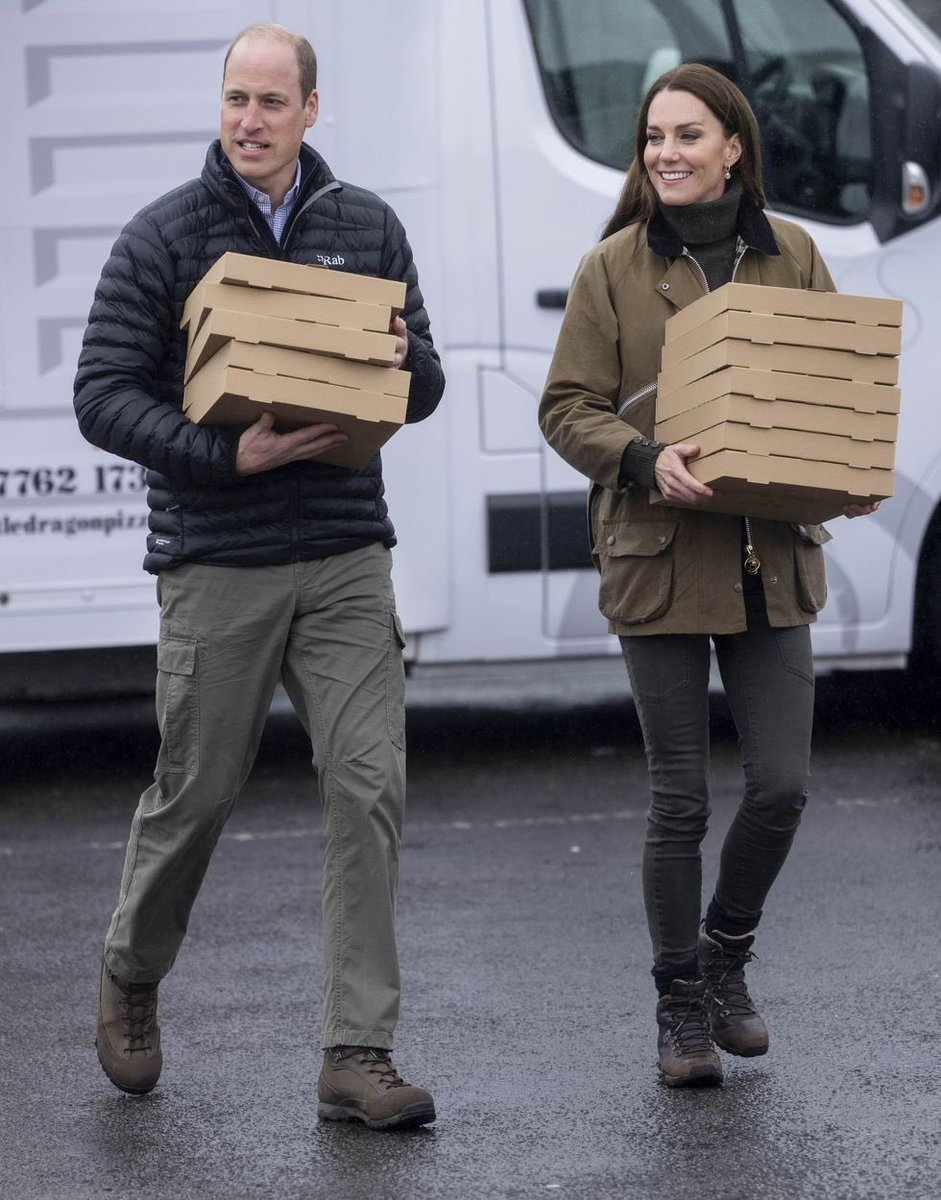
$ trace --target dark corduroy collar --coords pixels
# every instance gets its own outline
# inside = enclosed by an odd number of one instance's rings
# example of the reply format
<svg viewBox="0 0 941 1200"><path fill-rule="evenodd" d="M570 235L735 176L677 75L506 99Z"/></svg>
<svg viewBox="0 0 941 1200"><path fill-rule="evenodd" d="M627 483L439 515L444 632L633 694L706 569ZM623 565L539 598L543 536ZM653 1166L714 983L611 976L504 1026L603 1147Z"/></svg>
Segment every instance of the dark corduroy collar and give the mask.
<svg viewBox="0 0 941 1200"><path fill-rule="evenodd" d="M744 194L739 207L736 233L746 245L768 255L779 256L780 252L770 222L752 198ZM680 236L669 223L658 208L648 222L647 233L648 246L656 254L669 258L676 258L682 255L684 246Z"/></svg>

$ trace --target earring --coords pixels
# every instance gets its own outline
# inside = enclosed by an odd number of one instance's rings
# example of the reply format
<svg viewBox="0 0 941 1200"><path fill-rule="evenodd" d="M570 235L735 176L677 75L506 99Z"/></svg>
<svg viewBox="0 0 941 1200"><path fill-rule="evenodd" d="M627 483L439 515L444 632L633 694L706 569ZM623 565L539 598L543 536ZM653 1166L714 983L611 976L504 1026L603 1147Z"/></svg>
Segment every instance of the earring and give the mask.
<svg viewBox="0 0 941 1200"><path fill-rule="evenodd" d="M731 179L731 171L729 166L727 165L725 169L724 175L724 179L727 181Z"/></svg>

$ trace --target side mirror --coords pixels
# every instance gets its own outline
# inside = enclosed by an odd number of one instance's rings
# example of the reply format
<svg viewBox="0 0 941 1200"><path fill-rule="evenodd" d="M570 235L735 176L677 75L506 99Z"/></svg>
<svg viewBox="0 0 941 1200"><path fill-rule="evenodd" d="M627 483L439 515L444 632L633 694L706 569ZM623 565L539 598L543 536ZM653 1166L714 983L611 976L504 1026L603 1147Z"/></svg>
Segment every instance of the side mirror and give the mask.
<svg viewBox="0 0 941 1200"><path fill-rule="evenodd" d="M872 117L873 121L875 184L870 219L880 241L884 242L900 235L929 218L937 211L941 197L941 75L935 67L919 61L904 63L867 30L863 39L870 71L870 94L873 99Z"/></svg>
<svg viewBox="0 0 941 1200"><path fill-rule="evenodd" d="M923 219L935 208L941 184L941 79L936 70L922 63L910 63L907 69L907 100L905 108L904 141L901 169L901 207L904 214L909 218Z"/></svg>

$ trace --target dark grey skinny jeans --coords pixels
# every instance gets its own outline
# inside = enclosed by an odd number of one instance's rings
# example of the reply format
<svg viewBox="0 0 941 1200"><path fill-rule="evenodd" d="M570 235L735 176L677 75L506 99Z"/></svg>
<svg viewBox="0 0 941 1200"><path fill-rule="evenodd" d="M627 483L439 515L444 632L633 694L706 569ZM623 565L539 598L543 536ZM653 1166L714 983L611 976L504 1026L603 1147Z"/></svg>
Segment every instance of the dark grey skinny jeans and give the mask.
<svg viewBox="0 0 941 1200"><path fill-rule="evenodd" d="M620 638L646 747L652 796L643 859L644 897L657 975L681 971L695 959L702 904L701 844L709 816L709 710L710 640L714 645L720 675L739 738L745 779L744 796L723 842L715 897L721 911L731 919L736 933L758 924L764 901L788 854L806 802L814 699L813 664L809 626L749 631L732 635L668 635L630 636Z"/></svg>

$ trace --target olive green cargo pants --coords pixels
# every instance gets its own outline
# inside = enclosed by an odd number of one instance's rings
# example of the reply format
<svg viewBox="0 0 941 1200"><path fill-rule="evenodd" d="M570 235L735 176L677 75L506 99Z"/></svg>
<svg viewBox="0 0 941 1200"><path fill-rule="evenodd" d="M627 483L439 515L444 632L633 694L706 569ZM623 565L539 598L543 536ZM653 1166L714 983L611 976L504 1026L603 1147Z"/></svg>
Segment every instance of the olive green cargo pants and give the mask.
<svg viewBox="0 0 941 1200"><path fill-rule="evenodd" d="M274 567L234 568L190 564L162 574L158 582L161 618L158 658L157 704L161 743L153 784L143 794L132 824L118 904L106 940L106 963L119 980L154 983L173 966L213 849L252 766L276 685L281 680L311 739L316 783L323 811L324 1046L347 1044L391 1048L398 1013L400 985L394 926L399 847L404 810L405 748L403 641L390 575L391 552L379 544L327 559Z"/></svg>

